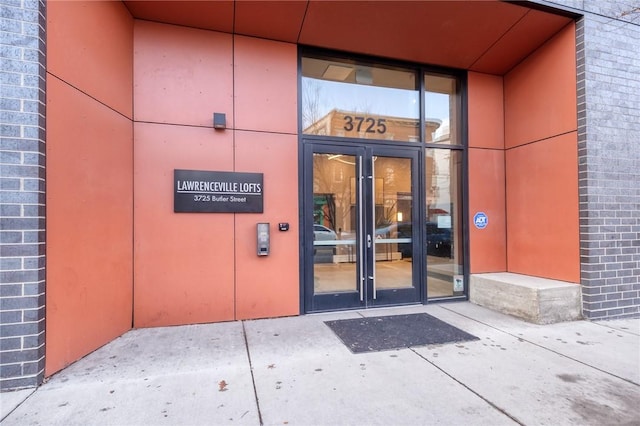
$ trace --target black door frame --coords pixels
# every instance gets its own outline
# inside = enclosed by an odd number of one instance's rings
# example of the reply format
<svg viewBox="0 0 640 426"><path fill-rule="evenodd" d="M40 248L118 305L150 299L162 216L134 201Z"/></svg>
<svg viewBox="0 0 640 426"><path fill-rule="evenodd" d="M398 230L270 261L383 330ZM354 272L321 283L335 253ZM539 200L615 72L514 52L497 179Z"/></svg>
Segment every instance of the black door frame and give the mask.
<svg viewBox="0 0 640 426"><path fill-rule="evenodd" d="M425 204L422 177L424 173L424 148L416 145L392 145L371 141L351 141L347 143L315 138L309 139L303 138L302 153L301 216L301 290L303 294L301 298L303 313L367 308L374 307L426 303L425 277L424 232L421 225L425 212ZM376 298L372 299L373 283L367 272L362 296L360 291L314 295L313 220L313 215L307 213L313 210L313 153L320 153L352 155L357 158L356 169L362 165L363 177L371 176L371 160L374 156L404 158L412 159L411 181L413 206L411 221L414 225L412 239L412 274L414 287L410 288L376 291ZM367 264L360 265L360 256L357 256L356 270L362 268L366 271L373 271L375 259L375 242L364 258ZM373 229L374 211L366 211L365 216L365 224ZM366 190L362 202L366 205L373 205L374 194ZM365 247L367 231L360 236L359 248ZM371 189L371 183L367 181L367 186Z"/></svg>
<svg viewBox="0 0 640 426"><path fill-rule="evenodd" d="M468 299L469 293L470 255L469 238L469 186L468 177L469 173L467 89L467 71L458 69L379 58L300 45L298 49L298 104L302 106L302 56L311 56L330 59L337 58L369 64L382 64L415 70L418 77L420 96L420 116L419 121L420 135L419 142L391 142L379 139L366 140L367 144L386 146L414 146L420 149L418 172L419 178L417 190L416 208L420 215L419 224L423 223L426 216L426 190L424 186L426 149L431 148L459 151L462 156L462 202L459 206L462 222L461 227L463 247L463 273L465 284L464 295L427 298L427 263L426 256L422 256L420 271L414 278L419 279L422 286L422 303L443 302L453 302ZM458 112L457 129L460 136L458 143L454 145L425 142L425 119L424 96L425 90L424 77L425 73L439 74L458 78ZM305 241L304 237L305 211L305 189L303 183L308 178L304 175L309 172L309 165L305 163L304 147L309 143L319 142L339 146L352 146L364 141L360 139L325 135L305 134L302 125L301 110L299 105L298 124L298 159L300 184L298 188L300 234L299 242L300 264L300 313L307 313L307 293L305 289L307 270L304 257ZM415 241L423 247L427 240L425 227L420 226L419 241Z"/></svg>

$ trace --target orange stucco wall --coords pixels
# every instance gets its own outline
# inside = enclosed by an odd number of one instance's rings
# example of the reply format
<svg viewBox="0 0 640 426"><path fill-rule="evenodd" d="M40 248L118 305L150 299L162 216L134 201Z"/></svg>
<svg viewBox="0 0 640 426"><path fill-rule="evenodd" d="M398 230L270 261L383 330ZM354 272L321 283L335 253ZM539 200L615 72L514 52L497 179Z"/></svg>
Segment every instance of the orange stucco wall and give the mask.
<svg viewBox="0 0 640 426"><path fill-rule="evenodd" d="M232 135L214 134L211 128L145 123L135 123L135 225L134 326L141 327L234 320L234 282L233 229L234 219L232 214L207 214L187 213L177 214L173 212L173 169L227 170L233 159Z"/></svg>
<svg viewBox="0 0 640 426"><path fill-rule="evenodd" d="M504 140L504 110L503 79L499 76L468 72L468 88L469 198L469 215L472 219L475 213L480 211L486 213L489 219L488 226L481 230L470 224L469 228L470 258L470 272L474 273L506 271L506 224L505 191Z"/></svg>
<svg viewBox="0 0 640 426"><path fill-rule="evenodd" d="M236 296L236 319L256 318L276 316L295 315L299 313L299 240L298 217L297 60L297 45L240 36L234 36L234 103L236 120L234 136L235 146L235 170L259 172L264 173L264 214L237 214L235 220ZM257 257L256 252L256 222L270 222L271 251L269 257ZM285 232L278 231L279 222L288 222L291 228Z"/></svg>
<svg viewBox="0 0 640 426"><path fill-rule="evenodd" d="M298 206L297 153L297 136L271 133L237 131L236 136L236 168L240 170L261 171L264 175L264 214L258 215L241 214L236 215L235 228L235 255L237 260L236 281L236 311L237 319L242 319L289 315L297 315L299 311L299 251ZM270 255L266 257L257 257L256 252L256 225L257 221L270 223ZM282 232L277 229L280 222L290 223L290 231ZM293 165L286 168L282 165Z"/></svg>
<svg viewBox="0 0 640 426"><path fill-rule="evenodd" d="M131 328L132 302L132 211L133 207L132 126L132 56L133 20L122 3L98 2L83 3L67 2L49 2L47 9L48 33L47 104L47 215L46 374L50 375Z"/></svg>
<svg viewBox="0 0 640 426"><path fill-rule="evenodd" d="M508 271L579 283L578 211L577 182L576 137L572 132L506 151L508 231Z"/></svg>
<svg viewBox="0 0 640 426"><path fill-rule="evenodd" d="M578 283L580 277L579 258L578 175L576 88L575 23L571 23L510 72L504 76L505 115L507 243L507 268L513 272Z"/></svg>
<svg viewBox="0 0 640 426"><path fill-rule="evenodd" d="M507 149L562 134L577 131L576 82L575 24L572 22L515 68L505 75L505 144Z"/></svg>
<svg viewBox="0 0 640 426"><path fill-rule="evenodd" d="M298 270L290 265L298 265L297 194L297 50L295 45L136 20L134 45L135 149L135 294L134 323L136 327L182 324L297 314L299 310ZM202 214L173 212L173 169L251 172L264 173L264 214ZM269 257L259 259L256 253L256 226L258 222L271 222L272 245ZM212 129L213 112L226 113L227 130ZM277 232L277 222L289 222L292 226L289 232Z"/></svg>
<svg viewBox="0 0 640 426"><path fill-rule="evenodd" d="M484 230L477 229L470 221L470 273L507 271L579 283L579 234L578 205L575 25L571 23L517 66L504 76L494 76L472 72L468 73L469 201L469 216L471 221L475 212L482 211L489 216L489 225Z"/></svg>
<svg viewBox="0 0 640 426"><path fill-rule="evenodd" d="M234 122L233 107L232 35L215 32L160 24L137 20L135 24L134 73L135 122L167 123L174 125L211 127L213 112L226 112L227 126Z"/></svg>
<svg viewBox="0 0 640 426"><path fill-rule="evenodd" d="M47 5L47 69L49 73L66 82L70 85L127 117L132 118L132 41L133 37L132 28L133 20L126 8L119 2L98 1L92 2L54 1Z"/></svg>
<svg viewBox="0 0 640 426"><path fill-rule="evenodd" d="M293 44L277 42L242 36L234 36L234 95L235 125L236 129L275 133L297 134L298 113L297 106L297 46ZM289 148L297 150L297 142Z"/></svg>

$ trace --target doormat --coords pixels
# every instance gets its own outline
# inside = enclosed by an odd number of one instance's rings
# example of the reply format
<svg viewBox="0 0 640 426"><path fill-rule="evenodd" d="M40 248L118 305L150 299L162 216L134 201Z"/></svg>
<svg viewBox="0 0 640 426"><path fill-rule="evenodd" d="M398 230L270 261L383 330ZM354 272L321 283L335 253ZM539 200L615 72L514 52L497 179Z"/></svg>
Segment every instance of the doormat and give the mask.
<svg viewBox="0 0 640 426"><path fill-rule="evenodd" d="M360 353L396 349L435 344L440 344L476 340L480 340L474 336L425 313L411 314L328 321L324 321L353 353Z"/></svg>

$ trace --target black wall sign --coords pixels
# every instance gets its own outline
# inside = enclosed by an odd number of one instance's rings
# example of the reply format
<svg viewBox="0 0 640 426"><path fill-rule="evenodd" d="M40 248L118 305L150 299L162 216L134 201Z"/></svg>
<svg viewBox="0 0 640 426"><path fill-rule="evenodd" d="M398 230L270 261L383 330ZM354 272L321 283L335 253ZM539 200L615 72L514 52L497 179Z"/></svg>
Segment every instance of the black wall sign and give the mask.
<svg viewBox="0 0 640 426"><path fill-rule="evenodd" d="M176 170L174 172L174 212L192 212L213 213L217 212L263 213L263 173L255 173L223 172L210 171Z"/></svg>

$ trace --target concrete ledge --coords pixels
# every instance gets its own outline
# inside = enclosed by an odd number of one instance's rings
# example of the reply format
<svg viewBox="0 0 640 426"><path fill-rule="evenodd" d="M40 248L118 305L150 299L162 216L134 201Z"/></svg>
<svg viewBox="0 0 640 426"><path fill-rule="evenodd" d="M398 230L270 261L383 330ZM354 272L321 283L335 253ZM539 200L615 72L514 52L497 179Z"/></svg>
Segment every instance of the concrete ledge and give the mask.
<svg viewBox="0 0 640 426"><path fill-rule="evenodd" d="M512 315L537 324L548 324L557 322L578 320L582 318L581 305L581 286L577 284L511 273L497 273L475 274L470 276L470 289L469 297L471 302L501 312Z"/></svg>

